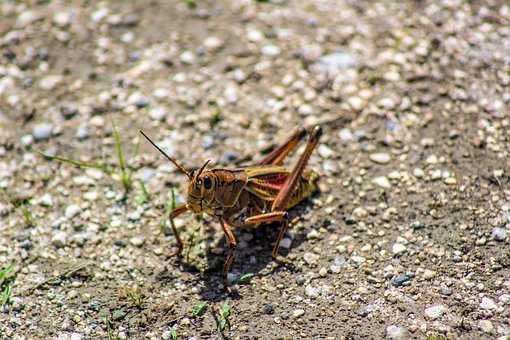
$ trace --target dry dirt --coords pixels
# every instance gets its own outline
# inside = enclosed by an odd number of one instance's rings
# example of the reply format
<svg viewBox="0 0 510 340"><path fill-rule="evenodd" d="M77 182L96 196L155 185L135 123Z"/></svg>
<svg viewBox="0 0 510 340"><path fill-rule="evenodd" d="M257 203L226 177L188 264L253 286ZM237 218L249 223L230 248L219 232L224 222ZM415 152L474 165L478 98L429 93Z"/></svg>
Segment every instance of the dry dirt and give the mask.
<svg viewBox="0 0 510 340"><path fill-rule="evenodd" d="M508 338L510 334L510 110L510 6L504 1L292 1L4 1L0 2L0 268L0 339L207 339L211 338L452 339ZM173 187L178 201L185 201L185 178L138 134L142 127L158 144L189 168L200 166L209 158L215 167L251 164L288 136L295 127L321 124L325 132L309 166L321 174L320 192L290 211L293 223L281 252L283 263L275 263L270 256L278 225L236 231L240 248L230 278L234 283L229 294L222 289L221 270L226 248L221 230L211 218L186 215L177 221L187 246L181 259L168 257L176 243L165 217ZM98 165L107 169L87 168L45 157L41 153ZM115 147L121 145L127 165L123 176ZM119 132L120 144L115 141L114 123Z"/></svg>

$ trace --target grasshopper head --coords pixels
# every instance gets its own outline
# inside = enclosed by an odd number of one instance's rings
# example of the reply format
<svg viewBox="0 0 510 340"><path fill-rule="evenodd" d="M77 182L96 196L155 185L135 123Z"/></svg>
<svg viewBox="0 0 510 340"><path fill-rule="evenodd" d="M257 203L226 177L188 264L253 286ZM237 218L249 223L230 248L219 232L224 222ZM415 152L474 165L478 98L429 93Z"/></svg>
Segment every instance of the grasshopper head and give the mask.
<svg viewBox="0 0 510 340"><path fill-rule="evenodd" d="M144 132L140 130L141 134L158 150L169 160L176 166L179 171L187 176L189 180L188 187L188 200L187 205L194 213L211 212L205 210L210 210L210 204L214 198L214 190L217 180L215 175L210 171L204 171L210 161L209 160L197 171L188 171L174 159L168 155L149 138Z"/></svg>
<svg viewBox="0 0 510 340"><path fill-rule="evenodd" d="M214 186L211 178L207 174L207 170L203 175L202 173L205 169L209 161L208 161L200 168L198 172L192 171L188 171L173 158L168 155L159 147L140 129L141 134L159 151L170 161L176 166L179 171L187 176L189 180L188 187L188 202L187 204L190 209L196 213L201 213L204 209L204 200L209 203L212 197L209 193Z"/></svg>
<svg viewBox="0 0 510 340"><path fill-rule="evenodd" d="M209 171L204 171L209 162L208 160L198 171L191 172L191 178L188 185L188 196L187 201L189 206L193 212L198 213L205 211L209 207L209 203L213 201L214 197L214 190L216 179L215 175Z"/></svg>

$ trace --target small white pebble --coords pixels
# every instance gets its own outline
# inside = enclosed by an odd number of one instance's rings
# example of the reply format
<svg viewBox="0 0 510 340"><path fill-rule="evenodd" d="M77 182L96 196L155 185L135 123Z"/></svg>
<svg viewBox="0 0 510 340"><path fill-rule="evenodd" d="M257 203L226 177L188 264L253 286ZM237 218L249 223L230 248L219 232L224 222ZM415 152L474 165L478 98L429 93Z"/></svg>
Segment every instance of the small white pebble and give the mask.
<svg viewBox="0 0 510 340"><path fill-rule="evenodd" d="M316 239L320 237L319 232L315 229L313 229L306 235L307 239Z"/></svg>
<svg viewBox="0 0 510 340"><path fill-rule="evenodd" d="M291 246L292 240L289 238L286 237L284 238L280 241L280 247L287 249L289 249Z"/></svg>
<svg viewBox="0 0 510 340"><path fill-rule="evenodd" d="M483 332L487 334L491 334L493 332L494 328L494 327L491 321L489 320L480 320L478 326L479 324L479 329L483 331Z"/></svg>
<svg viewBox="0 0 510 340"><path fill-rule="evenodd" d="M310 297L310 298L314 299L318 297L320 292L319 293L319 289L314 287L311 285L307 285L305 288L305 292L306 296Z"/></svg>
<svg viewBox="0 0 510 340"><path fill-rule="evenodd" d="M318 148L318 152L321 157L324 158L331 158L333 155L334 157L334 152L331 148L324 144L320 144Z"/></svg>
<svg viewBox="0 0 510 340"><path fill-rule="evenodd" d="M327 273L327 269L325 267L321 267L321 269L319 271L319 276L324 277L326 277L328 272Z"/></svg>
<svg viewBox="0 0 510 340"><path fill-rule="evenodd" d="M387 153L374 153L369 156L370 160L376 163L381 164L386 164L391 161L391 156Z"/></svg>
<svg viewBox="0 0 510 340"><path fill-rule="evenodd" d="M80 213L81 209L78 205L74 204L72 204L68 206L65 211L65 216L67 219L71 219L73 218Z"/></svg>
<svg viewBox="0 0 510 340"><path fill-rule="evenodd" d="M372 179L372 183L382 188L386 189L390 189L392 186L390 182L386 176L379 176Z"/></svg>
<svg viewBox="0 0 510 340"><path fill-rule="evenodd" d="M487 297L483 297L480 304L480 308L484 309L489 310L497 309L497 305L493 299Z"/></svg>
<svg viewBox="0 0 510 340"><path fill-rule="evenodd" d="M195 55L190 51L185 51L180 55L180 59L182 63L187 64L193 64L195 60Z"/></svg>
<svg viewBox="0 0 510 340"><path fill-rule="evenodd" d="M426 308L424 312L426 317L431 320L434 320L442 316L447 310L445 306L441 305L434 305L427 308Z"/></svg>
<svg viewBox="0 0 510 340"><path fill-rule="evenodd" d="M62 231L58 231L52 238L52 241L51 241L54 246L58 248L61 248L65 246L67 242L67 235L66 233Z"/></svg>
<svg viewBox="0 0 510 340"><path fill-rule="evenodd" d="M40 198L39 202L41 205L47 207L51 207L53 204L53 199L51 194L47 193L46 193Z"/></svg>
<svg viewBox="0 0 510 340"><path fill-rule="evenodd" d="M306 252L303 256L304 261L309 265L311 266L316 264L319 258L319 255L308 252Z"/></svg>
<svg viewBox="0 0 510 340"><path fill-rule="evenodd" d="M298 318L305 314L305 311L302 309L298 309L294 310L292 314L294 318Z"/></svg>
<svg viewBox="0 0 510 340"><path fill-rule="evenodd" d="M415 177L420 179L424 177L425 176L425 172L420 168L415 168L413 171L413 176L415 176Z"/></svg>
<svg viewBox="0 0 510 340"><path fill-rule="evenodd" d="M134 246L136 247L140 247L144 244L145 240L144 238L139 236L135 236L130 239L130 243Z"/></svg>
<svg viewBox="0 0 510 340"><path fill-rule="evenodd" d="M399 255L405 252L407 249L405 245L399 243L395 243L392 248L392 250L393 254L398 255Z"/></svg>

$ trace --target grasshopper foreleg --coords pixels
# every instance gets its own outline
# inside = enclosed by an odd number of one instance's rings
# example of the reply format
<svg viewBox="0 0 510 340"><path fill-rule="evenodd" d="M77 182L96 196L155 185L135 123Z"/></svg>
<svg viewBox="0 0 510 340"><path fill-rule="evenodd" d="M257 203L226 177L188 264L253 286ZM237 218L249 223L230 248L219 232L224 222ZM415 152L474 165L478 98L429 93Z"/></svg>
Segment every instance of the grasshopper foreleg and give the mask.
<svg viewBox="0 0 510 340"><path fill-rule="evenodd" d="M225 261L223 268L223 272L224 288L228 287L228 277L227 275L234 261L235 257L235 251L237 246L237 242L235 237L232 231L230 226L225 222L223 218L220 218L220 223L224 232L225 233L229 248L229 252Z"/></svg>
<svg viewBox="0 0 510 340"><path fill-rule="evenodd" d="M174 256L179 255L182 251L183 247L183 243L180 237L176 227L174 223L174 218L175 218L185 212L188 211L188 206L184 204L177 206L169 215L170 224L173 232L176 239L177 245L177 250L170 254L170 256Z"/></svg>

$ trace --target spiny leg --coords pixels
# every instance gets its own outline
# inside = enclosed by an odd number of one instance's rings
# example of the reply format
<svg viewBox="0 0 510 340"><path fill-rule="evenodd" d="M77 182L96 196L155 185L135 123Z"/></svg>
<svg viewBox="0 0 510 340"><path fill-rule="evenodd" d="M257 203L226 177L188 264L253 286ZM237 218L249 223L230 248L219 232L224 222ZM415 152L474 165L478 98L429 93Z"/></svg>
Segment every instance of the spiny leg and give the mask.
<svg viewBox="0 0 510 340"><path fill-rule="evenodd" d="M282 211L286 209L291 198L296 188L296 185L300 179L313 151L317 145L319 139L322 134L322 128L319 126L315 126L311 132L304 151L298 160L296 164L290 173L272 204L271 211Z"/></svg>
<svg viewBox="0 0 510 340"><path fill-rule="evenodd" d="M258 165L266 165L270 164L275 165L281 165L285 159L288 155L307 134L307 130L301 127L297 129L294 133L288 140L268 154L268 155L258 162Z"/></svg>
<svg viewBox="0 0 510 340"><path fill-rule="evenodd" d="M249 217L245 221L246 224L256 224L260 223L281 222L282 226L279 231L275 246L273 249L272 255L273 259L277 257L277 250L278 252L280 242L284 235L288 225L288 215L286 211L276 211L268 213L262 214Z"/></svg>
<svg viewBox="0 0 510 340"><path fill-rule="evenodd" d="M317 145L319 139L322 134L322 130L320 126L313 127L313 129L307 142L305 150L299 159L291 172L287 178L277 196L273 202L271 209L272 212L278 212L285 211L300 179L313 151ZM285 233L288 227L287 219L285 219L280 228L277 240L272 252L273 258L276 258L279 248L281 239Z"/></svg>
<svg viewBox="0 0 510 340"><path fill-rule="evenodd" d="M183 243L180 237L176 227L174 223L174 218L175 218L185 212L189 210L188 209L187 205L183 204L178 206L170 213L169 217L172 230L176 239L177 244L177 248L175 252L174 252L169 256L174 256L179 255L182 251L183 247Z"/></svg>
<svg viewBox="0 0 510 340"><path fill-rule="evenodd" d="M237 246L237 242L233 233L230 226L220 217L220 223L226 236L229 247L229 252L225 261L223 268L223 273L224 287L227 288L228 286L228 278L227 276L229 272L235 258L235 250Z"/></svg>

